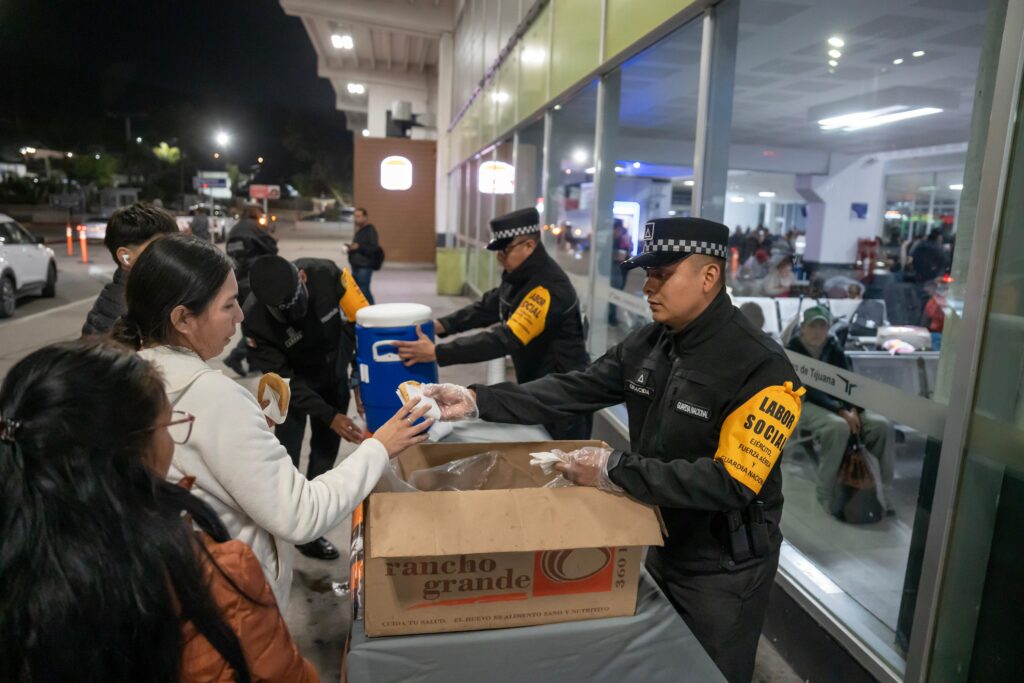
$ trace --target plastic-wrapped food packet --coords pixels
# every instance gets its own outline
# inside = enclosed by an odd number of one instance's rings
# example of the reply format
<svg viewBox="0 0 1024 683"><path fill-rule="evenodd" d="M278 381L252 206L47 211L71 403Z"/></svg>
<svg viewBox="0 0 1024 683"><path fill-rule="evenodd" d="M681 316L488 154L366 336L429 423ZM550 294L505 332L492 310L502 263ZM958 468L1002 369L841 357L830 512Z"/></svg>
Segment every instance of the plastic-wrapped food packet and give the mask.
<svg viewBox="0 0 1024 683"><path fill-rule="evenodd" d="M441 410L434 399L423 395L421 382L409 381L400 384L396 392L404 404L418 396L423 403L429 404L430 408L425 417L434 418L434 423L428 431L428 437L431 442L437 442L449 435L452 431L453 423L441 421Z"/></svg>

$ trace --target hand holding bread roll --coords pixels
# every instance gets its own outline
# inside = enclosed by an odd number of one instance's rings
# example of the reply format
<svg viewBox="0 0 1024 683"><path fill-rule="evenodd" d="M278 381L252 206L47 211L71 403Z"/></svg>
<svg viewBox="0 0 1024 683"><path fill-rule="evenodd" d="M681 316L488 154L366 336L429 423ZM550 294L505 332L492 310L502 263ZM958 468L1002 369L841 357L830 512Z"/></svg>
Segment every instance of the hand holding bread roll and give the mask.
<svg viewBox="0 0 1024 683"><path fill-rule="evenodd" d="M270 403L264 407L264 412L269 419L276 424L282 424L287 417L290 399L290 389L289 380L275 373L271 372L265 374L260 378L257 391L257 400L262 407L266 401Z"/></svg>

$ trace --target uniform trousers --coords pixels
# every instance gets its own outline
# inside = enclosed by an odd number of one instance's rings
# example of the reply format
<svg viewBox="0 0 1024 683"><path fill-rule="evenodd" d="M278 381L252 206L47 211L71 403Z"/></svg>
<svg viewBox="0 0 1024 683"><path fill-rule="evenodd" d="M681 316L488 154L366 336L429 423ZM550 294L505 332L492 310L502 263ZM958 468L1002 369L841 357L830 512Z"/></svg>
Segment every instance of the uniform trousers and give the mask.
<svg viewBox="0 0 1024 683"><path fill-rule="evenodd" d="M652 547L648 554L646 565L652 576L729 683L749 683L752 679L757 649L779 560L779 550L775 551L761 562L739 570L700 573L681 570L672 566L670 557L661 549Z"/></svg>
<svg viewBox="0 0 1024 683"><path fill-rule="evenodd" d="M306 476L310 480L333 468L338 454L341 438L331 427L315 417L310 420L311 432L310 453ZM284 423L276 426L275 433L281 443L285 447L295 466L299 467L301 451L305 433L307 415L292 407ZM338 402L336 398L329 397L329 392L318 391L325 400L334 405ZM348 399L346 395L339 409L340 414L346 414L348 406Z"/></svg>

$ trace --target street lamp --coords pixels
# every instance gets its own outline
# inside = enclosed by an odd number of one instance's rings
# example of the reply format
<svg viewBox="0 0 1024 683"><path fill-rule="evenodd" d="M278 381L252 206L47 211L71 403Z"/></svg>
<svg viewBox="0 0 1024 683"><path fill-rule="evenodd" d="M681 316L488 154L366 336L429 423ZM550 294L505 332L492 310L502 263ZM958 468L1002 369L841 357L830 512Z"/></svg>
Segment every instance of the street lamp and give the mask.
<svg viewBox="0 0 1024 683"><path fill-rule="evenodd" d="M218 131L215 135L215 141L217 145L223 148L228 146L231 140L230 136L227 132L223 131Z"/></svg>
<svg viewBox="0 0 1024 683"><path fill-rule="evenodd" d="M263 164L264 162L264 157L260 156L257 159L257 163L259 164Z"/></svg>

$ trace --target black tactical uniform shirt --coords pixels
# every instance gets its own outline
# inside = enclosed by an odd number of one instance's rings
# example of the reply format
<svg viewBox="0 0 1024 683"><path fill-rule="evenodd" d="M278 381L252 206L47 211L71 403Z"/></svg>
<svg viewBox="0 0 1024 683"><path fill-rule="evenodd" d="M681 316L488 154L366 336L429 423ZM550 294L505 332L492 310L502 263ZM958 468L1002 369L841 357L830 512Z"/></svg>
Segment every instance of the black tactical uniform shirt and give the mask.
<svg viewBox="0 0 1024 683"><path fill-rule="evenodd" d="M273 372L291 379L291 404L294 409L329 425L339 410L320 395L347 397L347 366L353 361L355 348L354 327L340 311L339 301L344 294L340 268L328 259L303 258L293 262L296 267L306 273L309 302L306 316L297 324L278 321L252 294L244 305L243 333L249 341L249 364L262 372Z"/></svg>
<svg viewBox="0 0 1024 683"><path fill-rule="evenodd" d="M660 506L668 532L664 554L674 566L687 571L728 571L755 564L781 545L782 479L778 458L800 415L802 389L790 362L777 344L747 321L723 291L691 325L677 333L656 322L636 331L585 370L543 378L523 385L474 386L482 419L510 423L544 422L573 413L588 412L625 402L628 411L631 451L614 453L608 463L610 479L639 501ZM738 512L746 518L755 499L765 519L767 552L735 560L731 544L729 514Z"/></svg>
<svg viewBox="0 0 1024 683"><path fill-rule="evenodd" d="M278 247L276 242L268 232L260 228L256 220L249 218L243 218L231 229L227 239L226 250L228 254L236 263L236 278L247 295L248 289L249 268L252 262L259 257L267 255L274 255L278 253Z"/></svg>
<svg viewBox="0 0 1024 683"><path fill-rule="evenodd" d="M548 254L542 245L538 244L535 250L513 273L503 273L501 286L485 293L480 301L440 319L445 329L445 336L477 328L488 328L484 332L436 345L437 363L441 366L479 362L511 355L518 382L523 383L554 373L561 373L584 368L590 360L585 348L582 320L578 298L566 274Z"/></svg>

